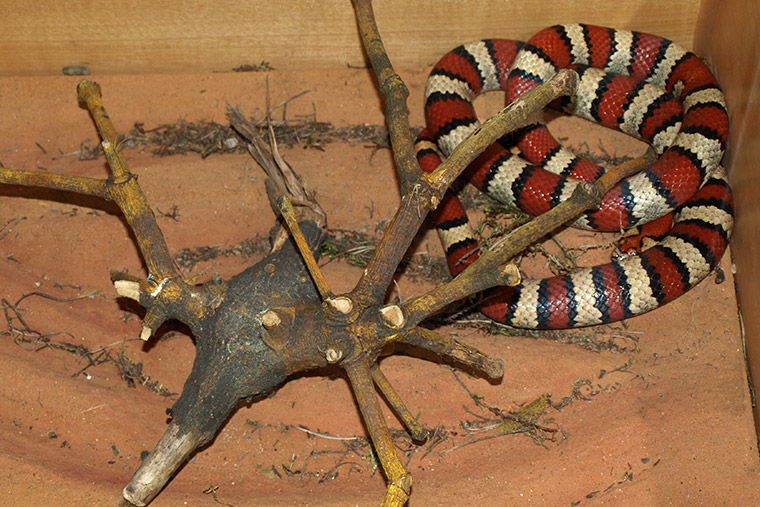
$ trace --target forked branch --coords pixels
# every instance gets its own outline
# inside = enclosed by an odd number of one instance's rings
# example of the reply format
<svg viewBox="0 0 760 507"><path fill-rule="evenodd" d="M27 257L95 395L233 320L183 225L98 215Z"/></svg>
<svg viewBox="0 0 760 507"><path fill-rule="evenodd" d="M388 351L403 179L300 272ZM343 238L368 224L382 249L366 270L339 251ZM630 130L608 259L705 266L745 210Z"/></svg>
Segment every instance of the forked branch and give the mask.
<svg viewBox="0 0 760 507"><path fill-rule="evenodd" d="M364 46L367 52L386 101L386 119L391 137L394 156L402 182L402 203L372 256L363 275L351 295L362 305L380 304L398 266L428 213L437 207L445 191L469 164L489 146L502 136L527 124L532 117L550 102L560 96L573 93L577 86L578 76L574 71L562 71L542 85L525 94L482 125L466 139L436 171L430 174L422 173L414 155L406 105L407 89L391 65L375 22L370 0L355 0L354 4ZM418 175L416 180L408 179L413 175Z"/></svg>
<svg viewBox="0 0 760 507"><path fill-rule="evenodd" d="M102 146L112 174L104 180L36 171L27 171L4 168L0 170L0 182L49 188L96 196L113 201L118 205L134 234L148 271L148 277L144 280L116 271L112 272L112 279L119 295L136 300L148 309L140 338L147 339L164 320L174 317L193 322L212 313L219 300L221 287L197 287L187 284L176 270L163 235L145 196L129 169L121 148L116 131L104 107L99 85L84 79L77 88L78 99L86 105L95 123L102 140Z"/></svg>
<svg viewBox="0 0 760 507"><path fill-rule="evenodd" d="M102 140L102 145L112 174L107 183L108 195L119 207L133 230L150 275L159 280L180 277L171 259L165 240L146 198L129 169L121 148L116 131L103 105L100 86L90 80L82 80L77 89L79 101L87 106Z"/></svg>

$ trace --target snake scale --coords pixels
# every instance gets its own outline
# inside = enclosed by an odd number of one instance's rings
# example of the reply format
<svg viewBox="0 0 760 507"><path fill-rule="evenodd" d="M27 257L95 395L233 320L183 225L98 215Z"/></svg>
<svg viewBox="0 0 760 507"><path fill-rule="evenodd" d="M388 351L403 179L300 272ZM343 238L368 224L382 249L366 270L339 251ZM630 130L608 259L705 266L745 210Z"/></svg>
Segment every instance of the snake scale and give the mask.
<svg viewBox="0 0 760 507"><path fill-rule="evenodd" d="M426 127L417 140L418 160L425 171L432 172L479 123L471 102L478 94L493 90L505 90L507 103L551 77L559 68L574 68L581 78L577 93L561 104L572 113L639 138L651 145L660 157L652 166L620 183L605 196L599 209L579 217L572 226L603 231L617 231L641 225L671 214L673 226L664 238L646 250L613 262L545 279L524 281L516 287L497 287L486 294L480 308L490 318L516 327L545 329L584 326L612 322L650 311L678 297L707 276L721 258L729 240L733 223L732 195L721 162L728 138L728 118L725 98L711 72L697 56L669 40L649 34L580 24L557 25L539 32L526 43L502 39L483 40L460 46L443 57L434 67L427 82L425 102ZM531 215L541 214L568 197L580 180L595 180L604 169L563 149L540 120L503 138L483 154L465 171L468 181L500 202L513 204ZM459 199L450 191L433 216L452 273L456 275L477 258L477 242Z"/></svg>

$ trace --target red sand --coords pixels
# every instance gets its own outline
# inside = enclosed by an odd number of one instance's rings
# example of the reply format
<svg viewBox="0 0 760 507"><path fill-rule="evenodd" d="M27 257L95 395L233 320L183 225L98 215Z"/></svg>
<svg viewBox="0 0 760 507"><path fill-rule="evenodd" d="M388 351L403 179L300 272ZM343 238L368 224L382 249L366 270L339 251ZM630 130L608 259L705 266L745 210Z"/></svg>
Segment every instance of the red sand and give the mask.
<svg viewBox="0 0 760 507"><path fill-rule="evenodd" d="M757 504L758 457L729 256L721 263L727 279L718 285L712 275L690 293L662 309L617 325L586 330L593 339L618 343L625 352L597 352L547 339L489 335L471 330L443 330L505 361L505 378L493 383L458 373L468 387L490 405L512 411L548 392L556 402L572 394L576 385L583 394L561 410L550 408L539 423L559 430L556 441L540 446L525 435L505 436L442 452L468 440L459 423L477 418L463 408L483 415L445 365L407 356L392 356L381 361L384 372L425 426L447 428L451 438L425 455L429 442L412 454L408 467L415 479L411 505L576 505ZM143 387L129 388L113 365L104 364L72 378L85 364L73 354L47 348L33 353L15 345L12 336L0 336L0 465L4 502L14 505L114 505L138 464L141 451L152 449L166 427L166 410L173 402ZM180 331L141 344L139 316L117 299L108 274L111 267L143 275L139 254L122 219L109 204L72 195L0 186L0 222L26 216L0 243L0 296L12 303L31 290L66 297L97 292L93 297L62 303L32 296L21 304L27 324L40 332L63 332L51 339L124 354L170 391L180 392L196 351L192 339ZM238 505L374 505L382 499L385 482L366 456L347 455L337 477L320 485L319 478L341 461L335 453L308 458L313 451L344 449L346 442L309 436L294 425L345 437L366 435L344 376L308 376L292 381L266 400L238 408L211 445L197 453L153 503L157 506L215 505L206 488L214 485L218 501ZM158 218L172 252L198 245L233 245L268 231L274 220L264 193L263 173L248 155L155 157L128 149L127 157L154 209L167 212L177 205L180 219ZM0 161L6 166L105 177L104 160L81 162L71 155L84 139L97 139L93 125L74 97L77 78L0 78ZM238 104L247 112L265 107L264 74L213 74L205 75L94 77L103 87L106 105L120 132L127 132L137 120L149 128L183 119L224 121L224 103ZM396 183L389 151L335 143L318 149L282 148L282 153L316 192L333 229L358 229L391 217L398 202ZM383 122L377 91L365 70L268 73L273 105L308 89L309 93L288 104L287 117L317 113L317 119L340 125ZM350 290L360 271L336 260L323 268L335 292ZM422 125L422 94L426 69L403 72L411 91L412 125ZM196 273L231 275L257 260L231 256L197 266ZM429 289L431 284L402 278L398 281L404 298ZM442 255L435 235L428 233L417 243L417 251ZM620 154L631 149L616 137L604 140L607 151ZM562 122L555 127L563 137L580 135ZM499 98L488 99L480 107L498 107ZM401 427L388 411L389 425Z"/></svg>

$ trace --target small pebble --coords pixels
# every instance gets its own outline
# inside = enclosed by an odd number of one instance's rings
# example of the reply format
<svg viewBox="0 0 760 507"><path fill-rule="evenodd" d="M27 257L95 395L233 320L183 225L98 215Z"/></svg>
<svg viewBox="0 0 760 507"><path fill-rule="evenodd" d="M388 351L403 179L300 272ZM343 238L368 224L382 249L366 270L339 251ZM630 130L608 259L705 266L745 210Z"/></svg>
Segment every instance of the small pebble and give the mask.
<svg viewBox="0 0 760 507"><path fill-rule="evenodd" d="M67 66L62 69L63 75L74 76L81 76L90 75L90 71L88 67L84 66L76 65Z"/></svg>

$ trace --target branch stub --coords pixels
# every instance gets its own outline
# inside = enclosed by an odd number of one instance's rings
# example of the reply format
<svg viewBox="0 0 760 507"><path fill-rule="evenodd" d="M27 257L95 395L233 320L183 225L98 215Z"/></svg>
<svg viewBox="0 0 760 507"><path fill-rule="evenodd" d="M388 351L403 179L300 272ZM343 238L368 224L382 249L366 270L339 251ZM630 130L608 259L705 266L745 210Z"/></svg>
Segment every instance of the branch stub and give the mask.
<svg viewBox="0 0 760 507"><path fill-rule="evenodd" d="M329 298L325 301L341 313L346 315L352 312L354 307L353 303L351 299L345 296L338 296L340 297Z"/></svg>
<svg viewBox="0 0 760 507"><path fill-rule="evenodd" d="M140 301L140 294L139 283L134 281L126 280L117 280L113 282L118 295L124 297L131 299L138 302Z"/></svg>
<svg viewBox="0 0 760 507"><path fill-rule="evenodd" d="M516 264L510 262L502 267L500 270L501 277L503 278L505 285L513 287L519 284L522 280L522 276Z"/></svg>
<svg viewBox="0 0 760 507"><path fill-rule="evenodd" d="M334 364L338 362L342 359L343 355L342 350L332 348L328 348L325 353L325 357L328 363Z"/></svg>
<svg viewBox="0 0 760 507"><path fill-rule="evenodd" d="M395 305L389 305L382 308L381 307L380 312L385 322L390 326L397 329L403 327L405 323L405 318L403 312L399 306Z"/></svg>
<svg viewBox="0 0 760 507"><path fill-rule="evenodd" d="M278 314L272 310L268 310L261 316L261 323L265 328L270 329L278 326L281 324L282 320Z"/></svg>

